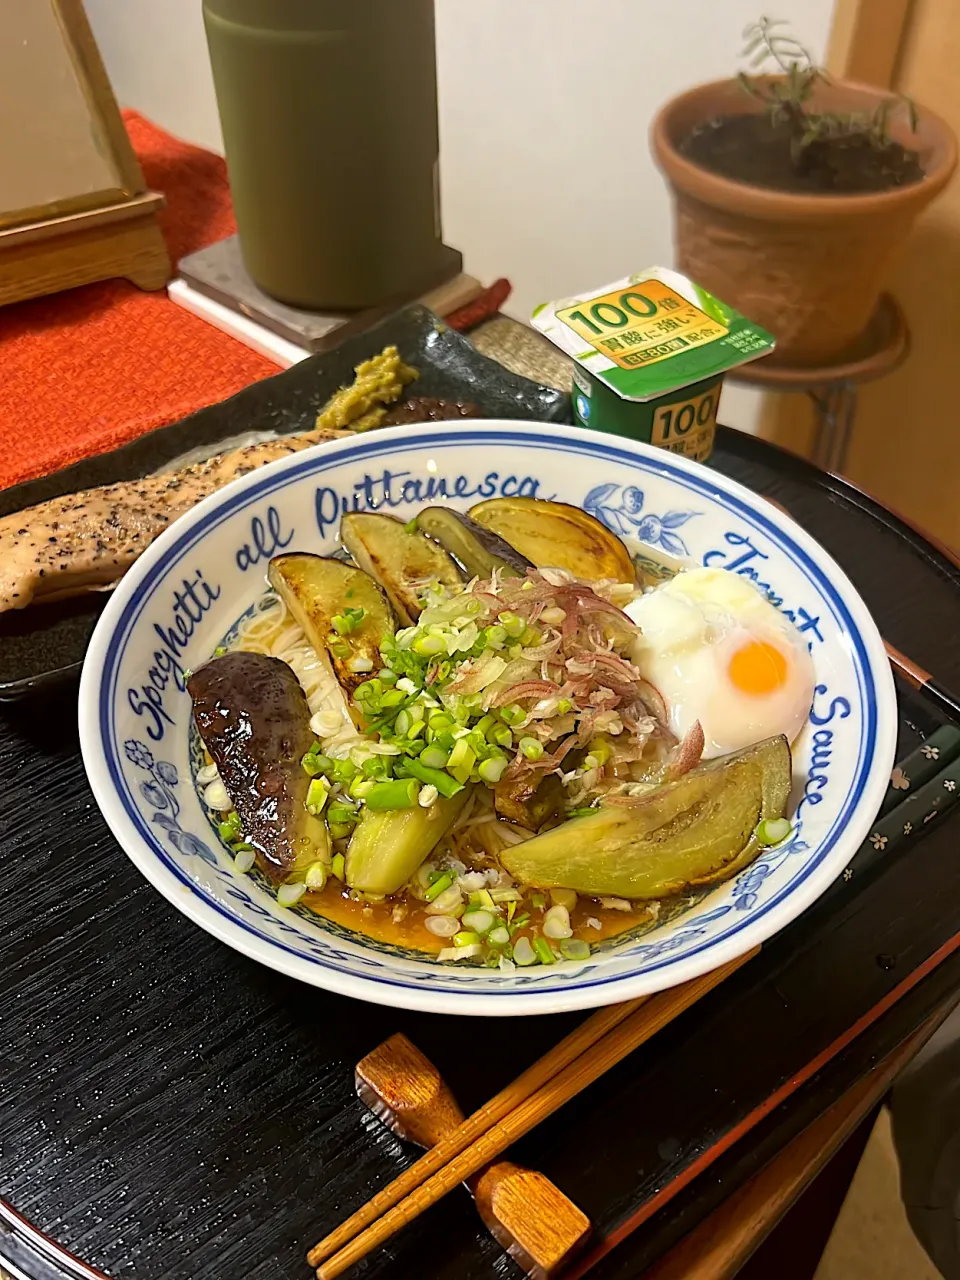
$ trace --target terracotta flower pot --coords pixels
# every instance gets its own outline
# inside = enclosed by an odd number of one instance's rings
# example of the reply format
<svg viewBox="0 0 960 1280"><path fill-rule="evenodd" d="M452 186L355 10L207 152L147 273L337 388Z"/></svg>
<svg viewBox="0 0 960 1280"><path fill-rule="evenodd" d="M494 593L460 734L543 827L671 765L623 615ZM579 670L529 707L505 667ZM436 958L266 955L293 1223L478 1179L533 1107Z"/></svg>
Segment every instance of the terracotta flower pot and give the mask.
<svg viewBox="0 0 960 1280"><path fill-rule="evenodd" d="M882 192L857 195L809 195L778 191L718 176L683 156L677 147L694 127L716 117L756 112L758 107L734 79L701 85L668 102L653 123L652 142L655 158L671 184L675 198L678 269L776 335L779 347L769 361L797 366L831 363L853 345L868 325L893 262L919 214L947 184L957 164L956 140L948 124L922 107L916 135L898 112L889 131L898 142L918 152L926 177L920 182ZM850 81L818 85L813 96L814 108L838 112L872 111L885 93Z"/></svg>

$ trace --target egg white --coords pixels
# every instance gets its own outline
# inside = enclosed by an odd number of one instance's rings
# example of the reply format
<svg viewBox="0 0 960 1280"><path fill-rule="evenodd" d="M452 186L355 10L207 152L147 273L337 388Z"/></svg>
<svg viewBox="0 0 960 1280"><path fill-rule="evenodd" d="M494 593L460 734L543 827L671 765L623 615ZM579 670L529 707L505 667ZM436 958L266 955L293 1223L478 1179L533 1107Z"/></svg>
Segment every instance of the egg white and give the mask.
<svg viewBox="0 0 960 1280"><path fill-rule="evenodd" d="M771 736L783 734L793 743L808 719L815 686L814 667L806 643L791 621L779 612L750 580L722 569L702 568L683 572L635 600L625 611L642 630L630 656L645 678L658 689L666 705L672 731L682 739L699 720L705 736L705 759L727 754ZM778 650L786 662L786 675L780 687L765 693L748 693L734 683L729 670L733 655L752 642L761 642Z"/></svg>

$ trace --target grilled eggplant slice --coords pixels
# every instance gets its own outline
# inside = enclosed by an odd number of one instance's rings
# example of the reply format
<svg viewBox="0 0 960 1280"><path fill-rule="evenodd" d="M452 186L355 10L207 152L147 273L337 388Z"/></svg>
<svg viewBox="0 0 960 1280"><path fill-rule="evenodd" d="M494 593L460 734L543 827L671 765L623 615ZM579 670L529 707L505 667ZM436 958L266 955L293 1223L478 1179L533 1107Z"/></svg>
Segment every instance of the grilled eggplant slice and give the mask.
<svg viewBox="0 0 960 1280"><path fill-rule="evenodd" d="M631 584L635 582L635 572L629 553L620 539L595 518L579 508L551 501L526 498L499 498L480 503L469 510L469 516L476 523L496 534L537 566L565 569L582 579L612 579Z"/></svg>
<svg viewBox="0 0 960 1280"><path fill-rule="evenodd" d="M396 617L383 591L368 574L342 561L309 554L292 554L270 560L268 580L281 597L317 652L329 654L338 681L349 696L381 666L380 645L385 636L392 636L396 628Z"/></svg>
<svg viewBox="0 0 960 1280"><path fill-rule="evenodd" d="M469 578L490 578L495 570L505 577L523 577L533 564L496 534L476 523L466 516L445 507L429 507L420 512L416 519L417 528L436 541L451 554Z"/></svg>
<svg viewBox="0 0 960 1280"><path fill-rule="evenodd" d="M497 814L502 818L532 831L538 831L549 820L563 813L564 795L561 779L555 774L546 775L534 774L521 779L499 782L494 789L494 797Z"/></svg>
<svg viewBox="0 0 960 1280"><path fill-rule="evenodd" d="M467 786L452 798L439 797L429 808L416 807L411 809L380 813L365 812L352 837L345 859L346 884L352 889L368 893L388 895L396 892L411 878L455 822L472 791Z"/></svg>
<svg viewBox="0 0 960 1280"><path fill-rule="evenodd" d="M255 849L258 864L274 883L301 878L315 861L329 862L332 854L329 834L324 820L307 812L306 801L310 780L300 764L315 740L309 726L310 713L306 698L294 672L281 660L261 654L232 652L211 661L192 674L188 683L198 730L240 819L241 836Z"/></svg>
<svg viewBox="0 0 960 1280"><path fill-rule="evenodd" d="M760 821L784 817L791 788L791 753L786 737L771 738L736 754L701 765L677 781L652 791L633 807L603 806L595 814L574 819L533 839L502 851L501 860L514 879L541 888L569 888L586 895L646 900L662 899L725 880L751 863L761 850L754 834Z"/></svg>
<svg viewBox="0 0 960 1280"><path fill-rule="evenodd" d="M451 587L463 581L454 562L444 549L419 532L411 530L399 520L391 516L377 513L348 513L341 521L341 540L360 568L376 580L385 590L398 615L406 626L415 623L422 609L421 595L431 582L438 582Z"/></svg>

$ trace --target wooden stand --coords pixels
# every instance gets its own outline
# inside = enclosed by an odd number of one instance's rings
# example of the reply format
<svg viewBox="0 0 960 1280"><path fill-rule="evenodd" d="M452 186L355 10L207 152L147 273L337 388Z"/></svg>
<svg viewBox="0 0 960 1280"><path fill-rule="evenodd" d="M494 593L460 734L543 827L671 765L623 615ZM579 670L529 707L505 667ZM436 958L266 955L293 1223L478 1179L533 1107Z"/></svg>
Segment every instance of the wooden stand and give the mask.
<svg viewBox="0 0 960 1280"><path fill-rule="evenodd" d="M545 1176L507 1161L495 1161L467 1181L487 1229L533 1280L544 1280L555 1275L585 1243L591 1231L589 1219ZM399 1136L428 1150L464 1122L463 1112L436 1067L402 1034L394 1035L361 1061L355 1070L358 1097Z"/></svg>
<svg viewBox="0 0 960 1280"><path fill-rule="evenodd" d="M886 376L900 366L909 354L909 331L901 308L891 294L883 294L871 323L855 349L835 365L798 368L776 364L763 359L733 370L730 379L771 391L808 393L819 416L812 460L824 470L836 474L843 472L856 415L859 385Z"/></svg>
<svg viewBox="0 0 960 1280"><path fill-rule="evenodd" d="M170 276L170 260L155 214L165 201L160 194L148 191L109 82L81 0L46 0L35 4L7 4L3 9L3 38L0 42L0 108L5 108L7 121L30 120L22 130L11 124L0 134L0 161L4 202L0 207L0 306L110 278L123 277L147 291L163 288Z"/></svg>
<svg viewBox="0 0 960 1280"><path fill-rule="evenodd" d="M166 285L172 265L155 214L165 204L162 194L148 192L113 206L0 231L0 306L111 278L126 278L143 290L160 290Z"/></svg>

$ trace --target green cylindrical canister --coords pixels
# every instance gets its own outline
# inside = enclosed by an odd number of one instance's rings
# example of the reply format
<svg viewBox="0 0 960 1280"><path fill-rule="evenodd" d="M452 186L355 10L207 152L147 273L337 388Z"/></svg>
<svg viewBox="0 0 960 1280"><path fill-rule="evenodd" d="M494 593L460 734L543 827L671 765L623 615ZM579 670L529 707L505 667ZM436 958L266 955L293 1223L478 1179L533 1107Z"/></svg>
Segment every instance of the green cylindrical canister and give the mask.
<svg viewBox="0 0 960 1280"><path fill-rule="evenodd" d="M628 436L703 463L711 456L723 377L728 370L767 354L775 346L772 336L692 281L671 269L653 267L598 290L535 308L532 323L573 359L574 407L577 423L593 429Z"/></svg>
<svg viewBox="0 0 960 1280"><path fill-rule="evenodd" d="M626 436L680 453L703 463L711 456L717 421L717 411L724 378L722 374L698 382L654 400L643 402L625 400L586 370L575 367L574 412L579 425Z"/></svg>
<svg viewBox="0 0 960 1280"><path fill-rule="evenodd" d="M321 310L351 310L377 305L420 287L442 270L443 250L439 215L437 89L433 0L204 0L203 8L243 257L252 278L268 293L292 305Z"/></svg>

